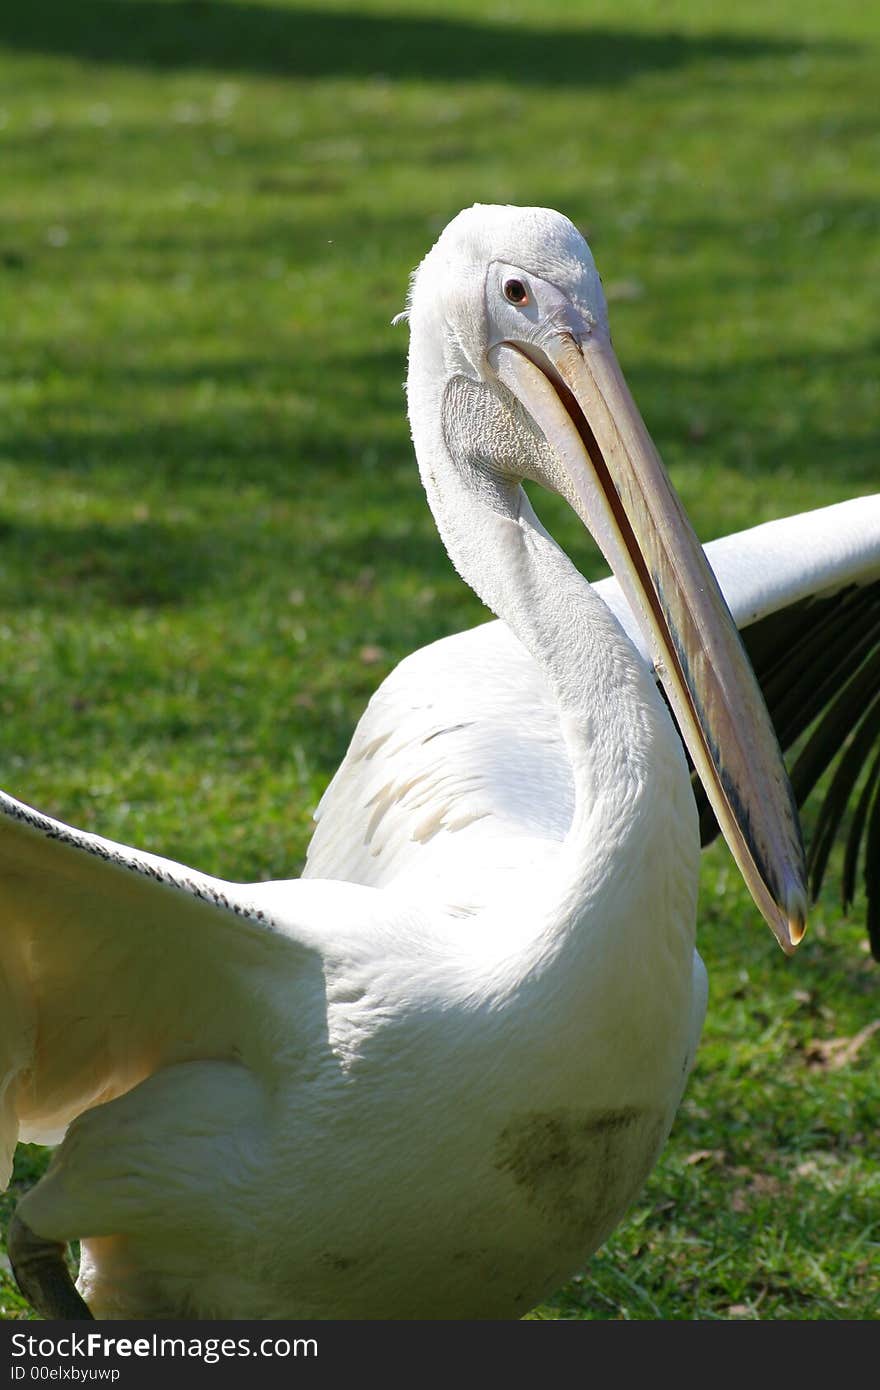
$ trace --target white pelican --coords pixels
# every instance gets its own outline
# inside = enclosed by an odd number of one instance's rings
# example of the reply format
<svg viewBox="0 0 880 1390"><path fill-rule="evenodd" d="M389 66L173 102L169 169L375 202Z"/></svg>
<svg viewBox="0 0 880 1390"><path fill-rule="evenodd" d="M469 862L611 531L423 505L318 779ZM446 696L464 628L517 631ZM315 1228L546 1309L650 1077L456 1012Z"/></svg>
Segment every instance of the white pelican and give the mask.
<svg viewBox="0 0 880 1390"><path fill-rule="evenodd" d="M376 695L324 803L306 878L239 886L76 830L4 796L0 824L0 1119L5 1163L19 1136L61 1143L46 1176L21 1200L9 1232L10 1257L23 1290L48 1317L506 1317L520 1315L582 1265L635 1198L667 1135L695 1052L705 1005L705 974L694 948L700 834L686 759L645 654L651 652L715 813L759 907L787 951L804 931L805 889L797 817L771 725L734 626L627 391L609 345L604 298L589 250L568 219L543 209L473 208L454 219L416 273L410 303L409 415L422 476L443 540L462 575L503 620L406 660ZM880 515L865 509L816 528L830 548L814 569L802 555L773 591L762 564L776 549L755 541L754 617L809 594L868 581L880 564ZM600 592L585 582L540 526L520 486L529 477L563 493L603 546L646 636L627 636ZM64 1242L83 1240L77 1293L62 1260Z"/></svg>

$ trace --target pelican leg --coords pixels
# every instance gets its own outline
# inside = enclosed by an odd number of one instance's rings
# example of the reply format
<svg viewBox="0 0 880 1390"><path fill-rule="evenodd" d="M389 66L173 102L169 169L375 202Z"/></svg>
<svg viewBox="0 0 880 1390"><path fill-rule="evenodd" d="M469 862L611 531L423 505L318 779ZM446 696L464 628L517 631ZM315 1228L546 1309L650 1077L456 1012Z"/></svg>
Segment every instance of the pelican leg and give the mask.
<svg viewBox="0 0 880 1390"><path fill-rule="evenodd" d="M65 1244L39 1237L17 1214L13 1214L7 1234L7 1247L11 1267L20 1291L43 1318L53 1320L92 1320L92 1315L74 1285L65 1260Z"/></svg>

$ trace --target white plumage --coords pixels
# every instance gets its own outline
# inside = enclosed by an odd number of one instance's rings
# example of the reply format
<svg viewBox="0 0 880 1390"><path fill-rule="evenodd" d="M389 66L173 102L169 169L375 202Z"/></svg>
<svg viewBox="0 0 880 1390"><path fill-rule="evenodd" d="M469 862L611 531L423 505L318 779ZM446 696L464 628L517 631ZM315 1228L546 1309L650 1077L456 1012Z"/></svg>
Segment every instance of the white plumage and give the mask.
<svg viewBox="0 0 880 1390"><path fill-rule="evenodd" d="M345 756L316 813L317 827L309 847L305 875L383 886L412 872L424 886L433 872L437 892L447 892L452 909L467 910L490 889L480 848L489 839L503 842L514 864L525 840L563 840L571 822L574 785L554 699L540 668L504 623L496 620L429 645L402 661L372 697ZM866 586L880 579L880 498L877 494L765 524L709 542L704 548L738 628L744 634L763 618L854 585ZM593 585L647 663L651 662L648 645L614 576ZM469 882L457 904L451 885Z"/></svg>
<svg viewBox="0 0 880 1390"><path fill-rule="evenodd" d="M576 442L556 432L548 390L568 400L552 373L559 342L589 364L594 335L601 348L605 306L588 250L564 217L538 210L474 209L453 222L419 274L413 295L410 412L419 461L439 527L459 569L506 619L430 646L403 662L375 695L323 803L303 880L236 886L65 826L4 796L0 805L0 1122L7 1161L18 1136L54 1141L71 1125L47 1175L21 1202L9 1249L24 1287L47 1316L85 1314L62 1277L58 1242L83 1240L80 1292L97 1317L514 1317L569 1276L611 1231L641 1187L669 1130L697 1044L705 1005L705 976L694 948L699 847L696 811L682 745L656 686L645 640L611 580L591 589L541 529L518 484L524 474L587 492ZM716 544L711 553L740 623L828 589L868 581L880 572L880 498L772 525ZM755 894L779 883L780 938L798 914L797 866L784 861L789 829ZM787 792L774 765L781 803L768 809L767 844L788 812ZM501 383L521 371L539 420ZM746 775L719 755L722 774L747 798ZM682 663L702 664L681 637ZM524 367L508 355L522 341Z"/></svg>

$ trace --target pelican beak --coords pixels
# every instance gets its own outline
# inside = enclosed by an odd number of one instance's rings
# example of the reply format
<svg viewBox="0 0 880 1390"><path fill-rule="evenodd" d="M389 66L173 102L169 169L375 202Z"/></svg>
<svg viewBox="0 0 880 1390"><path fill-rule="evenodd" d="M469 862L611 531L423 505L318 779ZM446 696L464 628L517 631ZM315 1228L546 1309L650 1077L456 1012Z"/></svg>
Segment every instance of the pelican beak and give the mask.
<svg viewBox="0 0 880 1390"><path fill-rule="evenodd" d="M708 562L629 391L606 333L593 327L586 335L554 330L536 347L507 342L492 347L488 358L497 375L535 419L562 464L562 478L554 483L599 543L645 634L670 704L723 833L758 908L788 955L804 935L806 916L806 871L797 809L769 714L738 632Z"/></svg>

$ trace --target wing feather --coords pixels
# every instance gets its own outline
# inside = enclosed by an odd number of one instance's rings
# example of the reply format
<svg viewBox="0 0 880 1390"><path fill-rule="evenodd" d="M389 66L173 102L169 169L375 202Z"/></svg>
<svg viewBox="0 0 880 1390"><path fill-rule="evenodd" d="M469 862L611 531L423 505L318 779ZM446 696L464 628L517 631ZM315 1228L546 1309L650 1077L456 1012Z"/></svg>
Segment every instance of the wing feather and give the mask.
<svg viewBox="0 0 880 1390"><path fill-rule="evenodd" d="M299 910L298 883L269 901L263 887L228 884L169 861L72 829L0 793L0 1076L4 1077L2 1151L9 1158L21 1124L25 1137L51 1139L83 1108L123 1093L161 1065L197 1058L237 1059L268 1072L295 1048L305 1051L321 1031L314 1003L322 998L320 955L299 923L315 916L315 892L330 885L312 885L306 914Z"/></svg>

